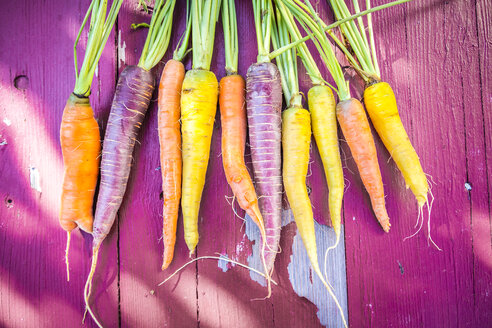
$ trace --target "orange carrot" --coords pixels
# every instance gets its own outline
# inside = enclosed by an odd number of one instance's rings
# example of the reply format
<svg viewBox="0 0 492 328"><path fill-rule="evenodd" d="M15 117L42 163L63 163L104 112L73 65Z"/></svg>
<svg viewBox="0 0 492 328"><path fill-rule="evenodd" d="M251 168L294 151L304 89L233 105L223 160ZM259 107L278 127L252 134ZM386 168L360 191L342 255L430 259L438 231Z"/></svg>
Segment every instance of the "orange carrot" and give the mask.
<svg viewBox="0 0 492 328"><path fill-rule="evenodd" d="M244 159L244 155L246 139L246 124L245 89L245 81L240 75L234 74L222 78L219 85L219 100L221 117L222 137L222 152L223 164L226 178L240 206L252 219L259 227L262 240L261 258L265 269L265 274L267 278L268 290L267 298L271 296L270 274L267 268L265 260L266 234L264 222L259 208L258 201L251 177L246 167Z"/></svg>
<svg viewBox="0 0 492 328"><path fill-rule="evenodd" d="M374 212L380 224L385 232L389 232L390 227L389 218L386 210L385 203L383 185L374 142L367 117L361 103L357 100L353 98L339 102L336 109L337 118L342 130L344 136L348 144L359 171L363 183L369 194Z"/></svg>
<svg viewBox="0 0 492 328"><path fill-rule="evenodd" d="M221 79L220 84L220 95L219 100L220 106L222 133L222 155L224 168L227 180L239 204L260 228L263 239L264 228L262 216L259 209L257 196L250 176L244 161L244 155L246 139L246 116L245 101L244 97L245 93L245 83L243 78L239 75L230 75Z"/></svg>
<svg viewBox="0 0 492 328"><path fill-rule="evenodd" d="M160 147L160 155L163 195L163 233L164 249L162 270L166 269L170 264L173 258L180 199L181 197L181 180L182 166L180 120L181 111L180 107L181 89L185 73L184 65L179 61L171 59L166 64L162 73L159 86L158 103L158 124Z"/></svg>
<svg viewBox="0 0 492 328"><path fill-rule="evenodd" d="M62 228L69 232L78 226L86 232L92 232L93 215L92 210L93 199L99 170L99 155L101 150L99 127L94 117L88 98L80 98L73 94L69 98L63 113L60 131L60 139L64 164L64 174L60 214L59 220Z"/></svg>
<svg viewBox="0 0 492 328"><path fill-rule="evenodd" d="M65 252L65 259L67 274L67 281L69 281L69 267L68 254L72 230L78 226L83 230L89 233L93 232L93 216L92 211L93 201L99 170L99 159L101 148L99 128L89 101L93 76L102 52L122 3L122 0L114 0L107 16L107 2L102 2L98 0L92 0L80 28L74 46L75 86L64 108L60 130L60 141L64 166L64 170L59 217L60 226L67 232L67 240ZM89 17L91 22L83 61L80 71L77 62L77 45Z"/></svg>

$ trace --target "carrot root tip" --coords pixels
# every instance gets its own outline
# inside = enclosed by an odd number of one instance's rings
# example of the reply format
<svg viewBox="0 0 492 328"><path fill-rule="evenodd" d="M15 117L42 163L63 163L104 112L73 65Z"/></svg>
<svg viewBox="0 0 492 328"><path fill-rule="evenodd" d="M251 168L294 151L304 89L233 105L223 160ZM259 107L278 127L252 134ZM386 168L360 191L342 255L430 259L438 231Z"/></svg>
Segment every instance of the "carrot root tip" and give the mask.
<svg viewBox="0 0 492 328"><path fill-rule="evenodd" d="M67 277L67 282L71 281L70 280L69 265L69 258L68 253L69 255L69 250L71 238L71 231L67 231L67 238L65 254L66 271Z"/></svg>

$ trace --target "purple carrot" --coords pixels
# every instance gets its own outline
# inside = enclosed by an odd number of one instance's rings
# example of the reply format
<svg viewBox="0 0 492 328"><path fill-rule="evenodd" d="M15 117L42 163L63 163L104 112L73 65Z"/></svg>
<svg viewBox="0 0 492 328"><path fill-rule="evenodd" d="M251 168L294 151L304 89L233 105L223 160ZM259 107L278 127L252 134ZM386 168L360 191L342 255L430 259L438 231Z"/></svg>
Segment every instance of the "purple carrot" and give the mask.
<svg viewBox="0 0 492 328"><path fill-rule="evenodd" d="M275 258L279 248L281 225L282 182L281 171L281 119L282 91L279 71L275 64L268 62L251 64L247 73L247 91L246 98L250 146L256 187L259 198L259 206L265 222L267 245L265 255L266 265L269 272L273 270Z"/></svg>
<svg viewBox="0 0 492 328"><path fill-rule="evenodd" d="M89 299L93 275L97 264L97 258L100 246L102 242L108 234L114 222L124 196L132 163L132 155L137 136L147 111L154 88L154 79L151 72L137 66L128 66L122 71L117 85L103 143L101 167L101 180L96 207L95 218L93 226L93 257L91 269L84 291L86 303Z"/></svg>
<svg viewBox="0 0 492 328"><path fill-rule="evenodd" d="M101 167L101 179L96 208L93 230L93 241L94 247L98 247L108 234L114 222L125 192L132 162L132 155L137 136L148 108L154 87L154 79L152 73L137 66L128 66L122 72L117 85L103 143Z"/></svg>

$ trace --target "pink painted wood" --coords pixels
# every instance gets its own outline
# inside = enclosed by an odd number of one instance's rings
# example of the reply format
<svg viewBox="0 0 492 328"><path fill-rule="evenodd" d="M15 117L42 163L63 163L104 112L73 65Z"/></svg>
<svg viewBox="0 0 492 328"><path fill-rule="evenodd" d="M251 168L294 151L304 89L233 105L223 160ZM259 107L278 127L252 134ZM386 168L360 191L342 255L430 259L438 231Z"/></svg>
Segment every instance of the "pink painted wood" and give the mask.
<svg viewBox="0 0 492 328"><path fill-rule="evenodd" d="M434 204L431 225L434 239L443 251L427 246L424 232L403 243L403 238L411 234L417 215L416 203L380 140L376 139L389 213L393 223L391 234L385 235L376 222L348 148L342 143L346 156L344 173L350 184L345 194L344 209L349 324L354 327L482 327L492 322L492 243L491 239L492 101L490 38L492 11L486 0L474 2L420 0L374 15L376 39L383 78L395 89L403 122L427 172L433 177ZM62 172L62 165L58 131L63 107L74 84L72 45L89 1L28 2L0 3L0 230L0 325L9 327L80 326L83 310L82 290L90 264L90 235L74 232L71 250L71 281L66 283L63 256L66 237L57 220ZM125 200L112 233L104 244L94 286L94 309L105 326L232 327L320 327L316 306L295 294L287 271L295 229L293 223L284 227L274 278L279 284L268 301L251 301L265 295L265 289L250 279L249 272L234 266L224 274L215 261L201 261L186 268L178 277L158 289L155 285L188 260L188 252L179 226L174 263L165 273L160 271L162 251L160 181L155 101L149 110L134 156L135 160ZM198 255L226 254L245 264L253 246L244 233L243 222L235 216L224 197L233 195L225 180L220 157L220 126L217 116L200 218ZM91 101L102 130L107 119L117 74L127 65L137 63L146 35L146 30L130 31L130 23L149 20L149 15L137 9L136 1L125 1L113 33L103 54L93 86ZM239 72L243 75L256 57L256 46L250 1L237 1L240 39ZM317 149L313 145L311 175L308 179L316 220L329 222L326 200L327 191ZM185 5L177 2L172 40L163 62L169 59L184 28ZM222 28L218 25L212 68L219 78L225 75ZM31 179L40 176L40 192L31 187ZM353 81L353 96L359 96L363 87ZM301 74L301 88L306 92L310 81ZM314 1L327 16L325 1ZM162 70L162 62L155 71L157 78ZM89 318L85 325L95 326Z"/></svg>

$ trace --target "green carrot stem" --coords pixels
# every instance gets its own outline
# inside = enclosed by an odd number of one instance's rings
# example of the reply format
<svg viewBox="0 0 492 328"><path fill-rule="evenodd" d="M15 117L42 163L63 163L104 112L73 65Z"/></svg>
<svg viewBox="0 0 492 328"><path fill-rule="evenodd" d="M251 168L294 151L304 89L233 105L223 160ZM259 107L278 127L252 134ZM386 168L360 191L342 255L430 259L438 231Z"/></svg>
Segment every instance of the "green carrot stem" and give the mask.
<svg viewBox="0 0 492 328"><path fill-rule="evenodd" d="M372 15L368 13L367 17L368 25L368 31L370 42L371 50L374 66L376 73L377 76L380 76L380 71L376 54L375 44L374 37L372 19ZM371 5L370 0L366 0L366 9L370 9Z"/></svg>
<svg viewBox="0 0 492 328"><path fill-rule="evenodd" d="M192 37L193 59L193 69L198 69L209 70L213 51L213 47L215 36L215 29L220 9L221 0L192 0L191 12L192 18Z"/></svg>
<svg viewBox="0 0 492 328"><path fill-rule="evenodd" d="M139 61L138 66L146 70L151 70L159 62L166 52L170 39L172 26L173 16L176 0L156 0L145 44Z"/></svg>
<svg viewBox="0 0 492 328"><path fill-rule="evenodd" d="M234 0L223 0L222 15L223 29L224 35L225 57L225 66L227 74L230 75L237 74L238 60L238 46L237 27L236 12L235 7Z"/></svg>
<svg viewBox="0 0 492 328"><path fill-rule="evenodd" d="M286 101L289 106L302 106L302 99L299 92L299 86L297 72L297 65L295 48L292 49L281 54L276 60L280 72L282 88ZM290 43L290 39L287 25L277 7L276 14L276 20L277 24L272 24L272 40L273 46L276 50L282 45Z"/></svg>
<svg viewBox="0 0 492 328"><path fill-rule="evenodd" d="M82 97L88 97L90 94L90 90L95 70L115 21L123 0L114 0L110 9L108 16L106 18L107 4L107 0L93 0L90 5L77 36L74 46L74 62L76 74L76 80L73 93ZM91 15L88 40L81 69L78 72L78 63L76 49L78 43L82 32L88 20L89 14Z"/></svg>
<svg viewBox="0 0 492 328"><path fill-rule="evenodd" d="M273 17L273 8L271 0L253 0L253 7L254 13L255 27L257 39L258 53L257 62L270 62L272 58L269 58L270 45L271 33L271 28Z"/></svg>
<svg viewBox="0 0 492 328"><path fill-rule="evenodd" d="M191 17L189 5L189 0L187 0L187 23L186 28L183 34L180 38L178 42L177 48L175 50L173 54L173 59L178 61L182 61L187 54L192 50L188 48L189 39L191 32Z"/></svg>
<svg viewBox="0 0 492 328"><path fill-rule="evenodd" d="M372 8L339 20L323 28L324 31L328 31L332 29L337 27L342 24L348 22L361 16L394 6L400 4L408 2L413 0L398 0L389 3ZM308 35L287 45L286 45L267 54L268 57L268 61L272 60L278 56L285 51L297 46L297 45L306 41L313 37L313 33L309 33Z"/></svg>
<svg viewBox="0 0 492 328"><path fill-rule="evenodd" d="M306 6L297 0L282 0L292 12L307 33L313 32L315 37L313 39L314 43L320 54L323 61L327 67L334 80L337 85L337 92L341 101L350 98L350 92L342 70L333 50L331 44L322 28L319 17L315 13L314 9L308 1ZM318 22L317 23L313 17L317 18Z"/></svg>
<svg viewBox="0 0 492 328"><path fill-rule="evenodd" d="M306 69L307 73L311 80L314 85L319 85L326 84L314 60L305 43L302 43L297 46L298 55L301 59ZM281 0L274 0L277 8L281 14L285 24L288 29L292 39L299 39L302 37L300 32L295 22L294 18L292 14Z"/></svg>
<svg viewBox="0 0 492 328"><path fill-rule="evenodd" d="M148 28L151 26L147 23L141 23L135 24L137 23L132 23L130 27L133 31L134 30L141 28Z"/></svg>

